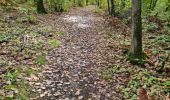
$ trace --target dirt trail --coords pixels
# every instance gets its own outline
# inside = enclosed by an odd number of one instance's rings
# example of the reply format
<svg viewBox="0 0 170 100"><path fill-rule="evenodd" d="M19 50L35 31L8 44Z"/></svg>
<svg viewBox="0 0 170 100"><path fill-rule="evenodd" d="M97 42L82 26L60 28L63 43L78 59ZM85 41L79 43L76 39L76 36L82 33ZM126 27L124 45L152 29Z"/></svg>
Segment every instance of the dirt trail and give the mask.
<svg viewBox="0 0 170 100"><path fill-rule="evenodd" d="M114 52L117 52L113 49L115 48L111 48L107 45L110 45L109 41L105 38L103 34L105 29L107 25L102 17L94 13L94 7L89 6L84 8L76 8L72 9L68 12L60 15L45 15L40 19L43 20L46 25L53 26L57 28L57 30L63 31L67 33L63 36L60 39L62 43L60 47L53 50L49 52L47 57L48 61L44 68L43 75L45 78L41 83L35 83L35 88L33 91L39 95L33 99L40 100L120 100L120 95L116 91L116 83L111 85L107 83L99 77L100 73L99 71L101 67L111 66L114 59ZM47 18L49 19L44 19Z"/></svg>

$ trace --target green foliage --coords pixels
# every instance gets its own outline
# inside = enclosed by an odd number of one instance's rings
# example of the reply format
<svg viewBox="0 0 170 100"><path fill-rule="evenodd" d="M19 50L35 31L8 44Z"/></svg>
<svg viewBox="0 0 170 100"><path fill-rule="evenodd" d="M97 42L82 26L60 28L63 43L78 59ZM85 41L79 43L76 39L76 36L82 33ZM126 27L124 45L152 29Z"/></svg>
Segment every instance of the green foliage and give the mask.
<svg viewBox="0 0 170 100"><path fill-rule="evenodd" d="M10 38L10 36L9 35L0 33L0 43L8 41Z"/></svg>
<svg viewBox="0 0 170 100"><path fill-rule="evenodd" d="M34 24L36 23L36 18L32 15L28 15L27 18L28 22Z"/></svg>
<svg viewBox="0 0 170 100"><path fill-rule="evenodd" d="M43 42L41 41L35 41L34 43L34 47L31 49L38 50L42 50L43 46Z"/></svg>
<svg viewBox="0 0 170 100"><path fill-rule="evenodd" d="M40 65L44 65L46 62L46 54L43 53L37 57L36 62L36 63Z"/></svg>
<svg viewBox="0 0 170 100"><path fill-rule="evenodd" d="M23 14L28 14L29 13L29 9L25 7L19 7L18 11Z"/></svg>
<svg viewBox="0 0 170 100"><path fill-rule="evenodd" d="M136 65L143 65L148 62L145 61L145 60L147 56L145 53L140 54L142 55L137 56L130 53L127 55L127 59L131 64Z"/></svg>
<svg viewBox="0 0 170 100"><path fill-rule="evenodd" d="M112 74L112 69L105 69L101 71L101 74L102 78L108 81L111 81L113 73Z"/></svg>
<svg viewBox="0 0 170 100"><path fill-rule="evenodd" d="M10 81L12 85L15 81L16 82L17 79L20 74L19 70L15 69L13 70L12 70L6 73L5 78L9 81Z"/></svg>
<svg viewBox="0 0 170 100"><path fill-rule="evenodd" d="M124 6L122 1L124 0L115 0L116 11L119 12L123 12L131 8L131 0L125 0L125 3L124 1L125 5L126 6Z"/></svg>
<svg viewBox="0 0 170 100"><path fill-rule="evenodd" d="M94 12L97 13L102 13L104 11L102 9L98 8L96 8Z"/></svg>
<svg viewBox="0 0 170 100"><path fill-rule="evenodd" d="M86 0L77 0L78 6L81 6L82 7L86 5Z"/></svg>
<svg viewBox="0 0 170 100"><path fill-rule="evenodd" d="M153 22L149 23L150 24L146 23L142 26L144 26L144 30L147 31L152 31L150 32L157 30L158 28L158 24Z"/></svg>
<svg viewBox="0 0 170 100"><path fill-rule="evenodd" d="M1 99L6 100L14 100L16 98L19 100L28 100L28 98L27 98L29 94L27 93L29 93L29 89L28 85L25 81L21 75L21 72L19 68L17 67L6 67L9 69L8 72L7 71L4 75L4 77L7 82L1 89L3 91L7 92L8 94L4 96L0 97Z"/></svg>
<svg viewBox="0 0 170 100"><path fill-rule="evenodd" d="M168 35L163 35L158 37L153 41L154 43L159 45L160 44L166 44L170 46L169 41L170 43L170 36Z"/></svg>
<svg viewBox="0 0 170 100"><path fill-rule="evenodd" d="M18 34L17 33L13 34L5 33L0 33L0 44L6 42L7 43L11 40L12 40L16 39Z"/></svg>
<svg viewBox="0 0 170 100"><path fill-rule="evenodd" d="M48 0L48 4L50 8L51 11L55 11L54 10L58 12L60 12L67 11L71 6L71 2L68 0Z"/></svg>
<svg viewBox="0 0 170 100"><path fill-rule="evenodd" d="M56 48L60 46L61 42L59 40L53 39L52 40L48 40L48 44L53 48Z"/></svg>
<svg viewBox="0 0 170 100"><path fill-rule="evenodd" d="M156 46L155 49L153 47L153 51L155 55L157 52L157 54L161 52L168 54L169 53L170 45L170 36L168 35L163 35L159 36L150 42ZM159 50L158 48L159 46Z"/></svg>
<svg viewBox="0 0 170 100"><path fill-rule="evenodd" d="M32 74L33 74L34 71L31 67L30 69L27 65L27 68L25 70L26 75L29 76Z"/></svg>
<svg viewBox="0 0 170 100"><path fill-rule="evenodd" d="M136 100L137 94L137 89L140 89L138 88L143 87L147 89L148 90L148 94L150 95L154 95L156 98L160 98L158 97L162 94L161 93L165 94L168 93L168 88L170 85L170 79L165 80L161 78L156 77L155 75L154 77L154 73L151 73L146 70L136 70L135 74L134 74L132 79L129 82L126 88L122 89L122 91L124 94L124 98L134 100ZM159 76L161 77L161 75Z"/></svg>
<svg viewBox="0 0 170 100"><path fill-rule="evenodd" d="M118 66L114 65L113 64L110 68L102 69L101 74L102 78L111 82L112 80L112 76L117 73L119 73L119 71L120 71ZM122 70L121 69L121 71L122 71Z"/></svg>

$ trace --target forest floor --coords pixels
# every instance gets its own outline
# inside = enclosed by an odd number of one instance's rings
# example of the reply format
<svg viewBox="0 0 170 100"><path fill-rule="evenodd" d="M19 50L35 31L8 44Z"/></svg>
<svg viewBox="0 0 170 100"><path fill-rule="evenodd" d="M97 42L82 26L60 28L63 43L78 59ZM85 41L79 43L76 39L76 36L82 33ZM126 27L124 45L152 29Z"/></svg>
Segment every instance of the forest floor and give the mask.
<svg viewBox="0 0 170 100"><path fill-rule="evenodd" d="M40 93L35 99L42 100L58 99L73 100L108 100L113 100L111 99L117 100L122 98L122 95L117 91L119 91L117 87L122 84L126 84L122 78L118 78L114 80L113 84L109 84L104 80L102 79L100 74L101 68L111 67L115 61L115 57L119 55L119 48L120 44L117 42L113 44L110 39L103 35L108 31L109 27L105 20L101 15L95 14L95 6L90 6L83 8L76 8L72 9L68 12L60 15L46 15L37 17L47 26L49 25L57 28L56 29L65 33L60 39L61 43L59 47L53 50L48 52L47 59L48 57L48 62L45 66L43 72L44 80L37 85L35 89L35 93ZM117 35L116 31L114 34Z"/></svg>
<svg viewBox="0 0 170 100"><path fill-rule="evenodd" d="M0 33L3 33L0 37L0 87L0 99L11 98L19 98L23 100L28 100L28 98L34 100L118 100L129 99L136 100L137 96L137 89L144 86L149 94L152 94L162 98L166 97L170 89L169 68L170 63L169 60L169 35L154 33L152 34L146 33L144 37L144 50L148 57L146 61L151 63L146 63L141 66L130 64L127 60L127 53L130 46L130 28L124 24L117 18L106 16L98 12L94 6L89 6L85 7L76 7L71 9L67 12L39 15L24 14L25 10L17 8L17 12L16 10L8 12L0 10ZM165 68L158 73L159 66L164 64Z"/></svg>

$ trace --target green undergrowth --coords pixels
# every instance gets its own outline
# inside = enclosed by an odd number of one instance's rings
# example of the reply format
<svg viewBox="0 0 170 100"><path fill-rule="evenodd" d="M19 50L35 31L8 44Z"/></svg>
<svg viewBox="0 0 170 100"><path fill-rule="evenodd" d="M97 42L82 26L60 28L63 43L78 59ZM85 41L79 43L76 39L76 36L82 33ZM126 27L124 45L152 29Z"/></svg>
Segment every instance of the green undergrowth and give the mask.
<svg viewBox="0 0 170 100"><path fill-rule="evenodd" d="M145 69L139 69L135 70L132 76L131 75L132 79L130 79L127 86L123 88L122 89L123 95L124 93L124 98L128 99L129 97L132 100L136 100L138 95L137 92L137 90L141 87L145 88L147 91L149 95L150 96L154 96L155 99L163 100L163 97L166 97L168 95L170 83L170 78L168 78L162 75L157 73L151 72Z"/></svg>
<svg viewBox="0 0 170 100"><path fill-rule="evenodd" d="M119 91L119 93L123 95L123 99L128 100L135 100L139 99L138 89L143 88L146 90L149 97L154 97L155 99L153 100L165 100L165 99L168 95L170 88L170 72L170 40L170 35L167 30L163 29L158 29L161 27L156 24L157 23L153 23L147 25L146 27L144 23L144 31L142 31L146 34L143 36L143 51L145 54L145 59L138 61L137 60L138 64L136 65L131 64L127 59L127 56L130 50L130 37L129 37L131 33L130 32L124 33L118 32L124 28L122 26L119 30L119 27L115 32L115 28L114 30L110 30L104 35L108 35L105 37L111 37L112 39L111 43L118 47L120 52L117 54L114 60L115 62L113 66L106 67L102 69L101 70L101 77L105 80L110 84L115 84L115 80L117 83L117 87ZM121 79L125 81L118 80Z"/></svg>
<svg viewBox="0 0 170 100"><path fill-rule="evenodd" d="M40 65L42 65L46 64L46 54L42 54L38 56L36 60L36 63Z"/></svg>
<svg viewBox="0 0 170 100"><path fill-rule="evenodd" d="M163 34L158 36L154 36L153 39L148 39L148 41L150 42L146 43L145 48L146 48L145 52L148 54L150 58L149 58L153 63L154 61L158 63L155 63L155 68L156 66L158 70L159 69L161 68L163 70L168 69L166 70L170 70L170 40L169 42L170 38L170 34L169 33L167 34ZM149 45L150 44L152 45Z"/></svg>
<svg viewBox="0 0 170 100"><path fill-rule="evenodd" d="M102 78L109 82L110 84L116 79L113 77L121 77L128 81L127 85L122 85L124 86L118 85L118 87L117 87L122 94L124 99L136 100L138 97L138 89L142 87L146 90L149 96L153 96L156 100L165 100L162 98L164 98L168 95L169 91L170 83L170 78L163 74L158 73L153 70L149 70L142 68L141 68L138 66L134 66L133 68L129 66L129 68L127 68L119 66L113 65L114 66L104 69L102 69L101 74ZM117 83L120 84L122 83Z"/></svg>
<svg viewBox="0 0 170 100"><path fill-rule="evenodd" d="M113 80L112 79L114 75L118 75L122 73L125 73L126 75L130 75L131 70L132 69L128 68L127 69L122 67L121 69L120 66L114 65L113 65L110 67L102 69L100 73L101 73L102 78L110 82L110 84Z"/></svg>
<svg viewBox="0 0 170 100"><path fill-rule="evenodd" d="M1 76L3 80L4 85L1 87L1 91L0 92L1 92L0 99L3 100L11 100L15 99L24 100L28 100L29 92L31 88L30 88L28 83L25 79L24 76L27 76L26 73L22 73L28 70L25 70L20 67L13 66L11 67L5 67L7 68L5 73L1 75ZM30 74L32 73L31 71Z"/></svg>
<svg viewBox="0 0 170 100"><path fill-rule="evenodd" d="M3 13L3 14L0 18L0 29L1 27L0 34L0 51L1 55L0 60L0 74L1 72L0 79L0 100L28 100L31 93L30 91L32 87L33 88L30 84L30 82L34 82L39 80L40 79L37 74L37 73L41 73L43 71L43 67L47 62L46 56L49 50L52 50L48 47L56 48L60 45L60 41L56 39L58 36L66 34L63 32L57 32L52 28L48 26L43 25L38 22L36 17L32 14L28 14L29 10L28 12L23 10L22 8L24 15L20 16L17 11L14 13Z"/></svg>
<svg viewBox="0 0 170 100"><path fill-rule="evenodd" d="M103 13L103 10L99 8L96 8L94 11L94 12L99 14Z"/></svg>
<svg viewBox="0 0 170 100"><path fill-rule="evenodd" d="M168 95L170 88L170 77L169 79L170 73L169 75L170 67L170 50L170 45L169 43L170 35L166 34L162 34L160 35L154 36L150 39L146 39L145 42L145 50L144 50L147 55L146 59L142 62L142 66L145 68L140 68L141 66L136 66L130 79L127 86L122 89L123 95L124 93L124 98L128 99L129 98L132 100L136 100L138 96L137 91L140 87L143 87L147 92L149 96L153 96L156 100L164 100L167 95Z"/></svg>
<svg viewBox="0 0 170 100"><path fill-rule="evenodd" d="M53 39L52 40L48 40L48 44L53 48L56 48L60 46L61 42L59 40Z"/></svg>

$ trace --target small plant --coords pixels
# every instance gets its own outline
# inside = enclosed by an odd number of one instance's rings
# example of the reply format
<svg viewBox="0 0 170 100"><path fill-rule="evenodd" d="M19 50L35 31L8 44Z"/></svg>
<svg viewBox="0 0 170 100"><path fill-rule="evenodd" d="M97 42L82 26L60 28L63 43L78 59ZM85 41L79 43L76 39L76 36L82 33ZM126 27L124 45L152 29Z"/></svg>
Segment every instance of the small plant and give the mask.
<svg viewBox="0 0 170 100"><path fill-rule="evenodd" d="M36 23L36 17L35 17L32 15L27 15L27 19L29 23L34 24Z"/></svg>
<svg viewBox="0 0 170 100"><path fill-rule="evenodd" d="M8 65L8 61L4 60L0 60L0 67L3 66L4 66Z"/></svg>
<svg viewBox="0 0 170 100"><path fill-rule="evenodd" d="M0 43L8 42L11 38L12 37L8 34L4 34L0 33Z"/></svg>
<svg viewBox="0 0 170 100"><path fill-rule="evenodd" d="M169 44L168 42L170 42L170 36L166 35L163 35L158 37L152 42L158 44L168 43Z"/></svg>
<svg viewBox="0 0 170 100"><path fill-rule="evenodd" d="M29 90L30 90L28 85L24 79L23 80L22 74L19 68L17 67L8 67L7 70L8 70L7 73L4 74L3 76L4 76L3 78L7 81L5 85L4 86L0 88L4 93L1 98L1 94L0 96L0 99L5 100L13 100L17 98L17 100L28 100L28 98Z"/></svg>
<svg viewBox="0 0 170 100"><path fill-rule="evenodd" d="M14 83L15 83L17 79L20 74L19 70L18 69L14 69L12 70L11 70L5 74L5 78L13 84Z"/></svg>
<svg viewBox="0 0 170 100"><path fill-rule="evenodd" d="M56 48L60 46L61 42L59 40L53 39L52 40L48 40L48 44L53 48Z"/></svg>
<svg viewBox="0 0 170 100"><path fill-rule="evenodd" d="M111 65L113 66L111 68L103 69L101 72L102 78L106 80L111 81L113 74L117 74L115 73L117 72L119 67L115 65Z"/></svg>
<svg viewBox="0 0 170 100"><path fill-rule="evenodd" d="M19 7L19 9L18 9L20 13L24 14L28 14L29 13L29 9L24 7Z"/></svg>
<svg viewBox="0 0 170 100"><path fill-rule="evenodd" d="M107 69L104 70L101 72L102 78L109 81L110 79L111 81L112 75L112 71L110 70L105 70Z"/></svg>
<svg viewBox="0 0 170 100"><path fill-rule="evenodd" d="M46 62L46 54L42 54L38 56L36 60L36 63L40 65L44 65Z"/></svg>
<svg viewBox="0 0 170 100"><path fill-rule="evenodd" d="M25 72L27 76L29 76L35 71L33 69L28 67L29 68L26 68Z"/></svg>
<svg viewBox="0 0 170 100"><path fill-rule="evenodd" d="M144 21L144 25L142 26L144 26L144 30L145 32L150 31L156 31L154 30L158 29L158 24L156 23L150 22L152 23L150 23L146 21L145 23Z"/></svg>
<svg viewBox="0 0 170 100"><path fill-rule="evenodd" d="M33 46L35 50L40 50L41 49L42 51L43 45L43 41L35 41L34 44L34 46Z"/></svg>
<svg viewBox="0 0 170 100"><path fill-rule="evenodd" d="M119 67L115 65L112 65L112 72L113 74L117 72Z"/></svg>

